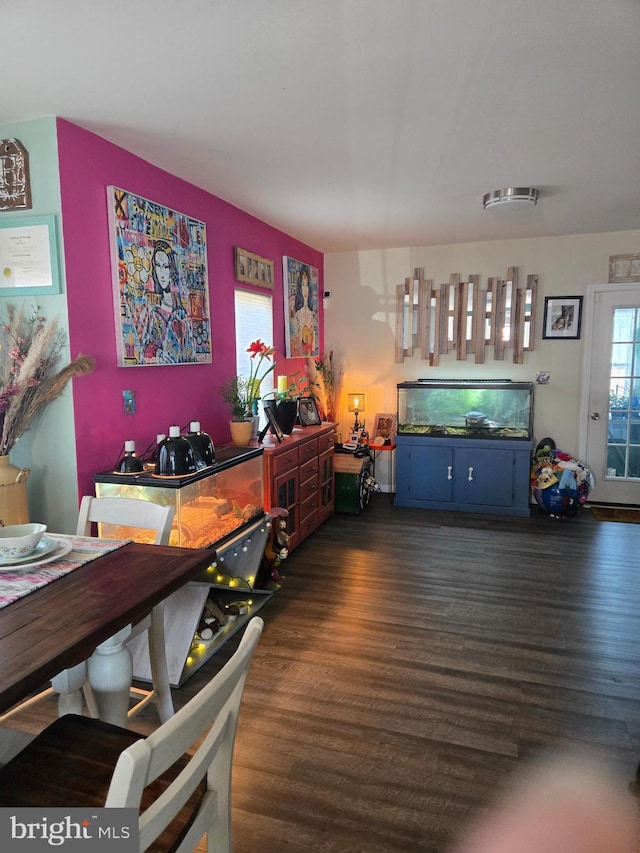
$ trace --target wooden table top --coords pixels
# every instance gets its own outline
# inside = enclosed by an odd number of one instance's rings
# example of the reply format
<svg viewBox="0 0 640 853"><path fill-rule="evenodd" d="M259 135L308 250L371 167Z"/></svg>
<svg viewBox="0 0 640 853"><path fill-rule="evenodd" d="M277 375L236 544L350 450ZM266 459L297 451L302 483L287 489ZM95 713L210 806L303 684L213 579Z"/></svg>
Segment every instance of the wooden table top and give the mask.
<svg viewBox="0 0 640 853"><path fill-rule="evenodd" d="M194 549L130 543L117 550L102 556L12 603L0 609L0 711L4 711L42 686L57 673L88 658L96 646L127 625L140 619L154 606L206 569L216 553L210 549Z"/></svg>

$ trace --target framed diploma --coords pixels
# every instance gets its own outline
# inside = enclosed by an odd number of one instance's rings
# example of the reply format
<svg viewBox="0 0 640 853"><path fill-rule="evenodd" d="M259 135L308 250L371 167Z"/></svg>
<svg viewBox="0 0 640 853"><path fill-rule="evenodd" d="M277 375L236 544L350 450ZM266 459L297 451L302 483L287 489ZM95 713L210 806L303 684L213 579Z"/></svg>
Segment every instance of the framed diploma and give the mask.
<svg viewBox="0 0 640 853"><path fill-rule="evenodd" d="M58 259L56 221L53 215L5 219L0 217L0 296L11 296L53 294L60 292L60 277Z"/></svg>

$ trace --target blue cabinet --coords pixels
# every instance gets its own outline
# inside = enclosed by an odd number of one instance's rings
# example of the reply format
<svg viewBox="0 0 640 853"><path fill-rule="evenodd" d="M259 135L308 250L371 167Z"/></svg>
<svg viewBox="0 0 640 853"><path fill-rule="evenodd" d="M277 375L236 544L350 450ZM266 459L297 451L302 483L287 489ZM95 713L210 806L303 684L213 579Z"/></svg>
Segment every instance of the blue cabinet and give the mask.
<svg viewBox="0 0 640 853"><path fill-rule="evenodd" d="M453 439L398 435L396 439L396 490L395 505L400 506L440 509L519 516L530 515L529 496L530 492L529 481L532 441L489 440L457 438Z"/></svg>

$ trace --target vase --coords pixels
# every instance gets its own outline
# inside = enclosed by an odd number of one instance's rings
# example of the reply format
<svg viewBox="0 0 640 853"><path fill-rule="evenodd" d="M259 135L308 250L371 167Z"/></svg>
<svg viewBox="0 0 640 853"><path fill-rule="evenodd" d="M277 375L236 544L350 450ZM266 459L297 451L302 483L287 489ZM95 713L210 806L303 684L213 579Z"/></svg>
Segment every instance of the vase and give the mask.
<svg viewBox="0 0 640 853"><path fill-rule="evenodd" d="M263 402L264 407L271 409L278 425L285 435L290 435L293 431L298 412L298 404L297 400L268 400Z"/></svg>
<svg viewBox="0 0 640 853"><path fill-rule="evenodd" d="M241 421L231 421L230 424L231 436L233 444L237 446L247 446L251 443L253 427L254 425L253 419L249 420Z"/></svg>
<svg viewBox="0 0 640 853"><path fill-rule="evenodd" d="M297 400L284 400L278 402L276 409L276 416L282 432L286 435L290 435L293 431L296 422L298 411L298 404Z"/></svg>
<svg viewBox="0 0 640 853"><path fill-rule="evenodd" d="M26 487L26 483L31 470L27 468L22 469L12 464L8 455L0 455L0 522L5 526L29 522L29 516Z"/></svg>

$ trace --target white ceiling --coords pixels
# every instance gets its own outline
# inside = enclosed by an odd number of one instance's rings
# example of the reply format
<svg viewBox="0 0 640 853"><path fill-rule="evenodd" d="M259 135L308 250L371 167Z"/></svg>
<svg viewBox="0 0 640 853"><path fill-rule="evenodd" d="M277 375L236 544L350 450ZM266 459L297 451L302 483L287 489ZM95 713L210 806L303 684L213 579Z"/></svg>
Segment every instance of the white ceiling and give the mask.
<svg viewBox="0 0 640 853"><path fill-rule="evenodd" d="M2 57L0 124L56 114L80 125L224 199L325 252L635 229L640 228L640 0L181 0L1 0ZM532 186L541 190L538 206L522 210L482 210L482 194L508 186Z"/></svg>

